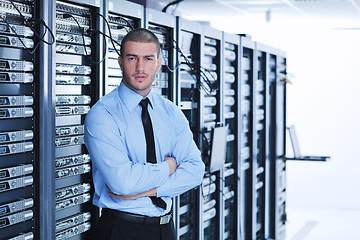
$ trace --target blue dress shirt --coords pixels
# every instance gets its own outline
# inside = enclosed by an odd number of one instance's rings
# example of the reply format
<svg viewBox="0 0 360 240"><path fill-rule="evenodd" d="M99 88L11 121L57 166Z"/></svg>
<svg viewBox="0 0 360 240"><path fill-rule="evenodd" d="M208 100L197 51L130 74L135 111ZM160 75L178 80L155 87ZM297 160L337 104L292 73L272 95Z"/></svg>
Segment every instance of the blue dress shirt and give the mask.
<svg viewBox="0 0 360 240"><path fill-rule="evenodd" d="M149 216L160 216L170 211L172 203L171 198L179 195L193 188L201 183L204 172L204 165L201 159L201 154L193 140L193 136L186 118L180 109L170 101L151 91L148 96L150 103L148 109L152 122L154 135L157 164L147 163L146 158L146 142L141 117L141 107L138 103L144 98L121 83L119 87L103 97L94 105L86 116L85 125L85 143L90 155L92 162L93 180L95 189L93 203L99 207L107 208ZM157 197L161 197L167 204L167 209L165 210L154 205L149 197L144 197L133 200L123 200L111 197L106 186L110 188L113 193L120 195L133 195L156 188L157 192ZM169 176L169 166L163 159L168 156L175 157L178 167L174 173Z"/></svg>

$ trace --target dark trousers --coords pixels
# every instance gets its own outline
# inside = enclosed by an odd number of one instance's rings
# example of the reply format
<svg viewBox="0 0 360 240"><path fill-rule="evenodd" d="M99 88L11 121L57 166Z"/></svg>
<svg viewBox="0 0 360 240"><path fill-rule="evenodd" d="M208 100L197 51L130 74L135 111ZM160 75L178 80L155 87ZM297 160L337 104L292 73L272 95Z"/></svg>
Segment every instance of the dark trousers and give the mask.
<svg viewBox="0 0 360 240"><path fill-rule="evenodd" d="M169 223L163 225L143 222L145 223L132 222L127 220L116 218L102 214L95 228L94 234L92 240L176 240L174 225L172 218Z"/></svg>

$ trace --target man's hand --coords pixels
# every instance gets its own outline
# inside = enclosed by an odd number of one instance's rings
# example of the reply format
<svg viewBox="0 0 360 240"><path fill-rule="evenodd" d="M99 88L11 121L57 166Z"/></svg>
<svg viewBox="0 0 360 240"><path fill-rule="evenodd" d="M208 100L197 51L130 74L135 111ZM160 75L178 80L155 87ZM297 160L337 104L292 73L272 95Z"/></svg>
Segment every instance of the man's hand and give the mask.
<svg viewBox="0 0 360 240"><path fill-rule="evenodd" d="M175 159L176 158L171 157L167 157L163 160L169 165L169 176L173 174L176 171L177 167L177 163Z"/></svg>
<svg viewBox="0 0 360 240"><path fill-rule="evenodd" d="M109 191L109 195L114 198L125 200L134 200L139 198L144 197L156 196L157 194L156 188L155 188L151 190L134 195L118 195L112 192L110 188L108 187L107 187Z"/></svg>

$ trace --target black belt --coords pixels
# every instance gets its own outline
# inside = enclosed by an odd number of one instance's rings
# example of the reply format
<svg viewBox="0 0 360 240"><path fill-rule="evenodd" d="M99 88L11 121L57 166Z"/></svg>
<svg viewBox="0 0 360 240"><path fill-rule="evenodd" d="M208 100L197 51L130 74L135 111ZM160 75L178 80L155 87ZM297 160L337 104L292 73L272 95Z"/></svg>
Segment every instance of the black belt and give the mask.
<svg viewBox="0 0 360 240"><path fill-rule="evenodd" d="M159 224L161 225L169 223L172 217L172 215L171 211L167 214L163 216L157 217L152 217L141 215L130 213L120 211L106 208L102 208L102 214L107 217L121 219L126 220L130 222L142 223L147 224L145 223L154 224Z"/></svg>

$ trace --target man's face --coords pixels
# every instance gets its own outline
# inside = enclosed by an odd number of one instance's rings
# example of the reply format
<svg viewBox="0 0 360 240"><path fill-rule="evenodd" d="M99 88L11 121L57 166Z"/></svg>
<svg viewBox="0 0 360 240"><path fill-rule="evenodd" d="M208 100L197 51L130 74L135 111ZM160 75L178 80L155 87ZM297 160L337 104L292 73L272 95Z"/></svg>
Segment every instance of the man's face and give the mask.
<svg viewBox="0 0 360 240"><path fill-rule="evenodd" d="M118 61L121 69L123 73L123 81L125 85L131 89L144 97L150 92L152 84L154 80L156 72L158 71L161 65L161 58L157 56L157 48L155 43L147 43L128 41L125 45L123 56L119 57Z"/></svg>

